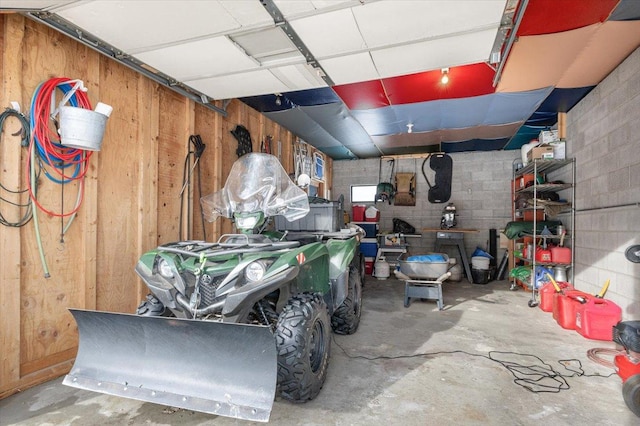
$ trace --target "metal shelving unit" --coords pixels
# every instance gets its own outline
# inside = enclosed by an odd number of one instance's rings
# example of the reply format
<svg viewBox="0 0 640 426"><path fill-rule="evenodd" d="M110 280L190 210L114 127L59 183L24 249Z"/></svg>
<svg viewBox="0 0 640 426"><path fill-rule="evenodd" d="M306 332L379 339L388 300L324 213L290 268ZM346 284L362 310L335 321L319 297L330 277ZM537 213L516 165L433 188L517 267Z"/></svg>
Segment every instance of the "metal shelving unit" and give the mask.
<svg viewBox="0 0 640 426"><path fill-rule="evenodd" d="M526 212L532 212L532 231L533 247L541 237L545 240L558 240L562 237L556 234L548 235L542 235L538 230L538 211L543 210L543 217L550 216L545 210L554 210L552 217L561 216L568 216L568 220L562 223L569 229L565 237L569 236L569 244L571 248L571 260L570 264L553 262L543 262L536 260L535 249L530 258L518 257L514 258L532 265L532 282L528 286L532 293L532 297L529 303L530 307L537 306L537 289L535 284L536 266L556 266L560 265L568 267L567 282L573 282L574 270L574 248L575 236L574 232L575 216L575 209L573 203L575 199L575 159L558 160L552 159L536 159L523 167L514 171L512 182L513 204L519 194L531 194L533 201L531 207L518 208L514 203L513 214L513 220L523 220ZM551 201L544 201L539 198L546 193L563 191L571 189L571 197L567 202ZM570 167L571 182L554 183L549 178L549 174L560 170L565 167ZM526 175L533 175L533 183L529 186L516 188L516 181ZM544 183L538 183L538 176L545 176ZM512 284L513 289L517 284L514 277Z"/></svg>

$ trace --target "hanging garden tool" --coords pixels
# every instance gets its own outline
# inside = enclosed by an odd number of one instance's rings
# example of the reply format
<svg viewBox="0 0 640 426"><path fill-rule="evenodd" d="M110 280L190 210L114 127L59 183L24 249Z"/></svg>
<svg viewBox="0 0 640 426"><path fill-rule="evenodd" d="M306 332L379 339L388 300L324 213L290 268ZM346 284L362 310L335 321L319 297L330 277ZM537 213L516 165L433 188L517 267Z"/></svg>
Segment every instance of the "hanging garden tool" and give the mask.
<svg viewBox="0 0 640 426"><path fill-rule="evenodd" d="M312 172L312 157L309 149L306 143L296 138L296 141L292 142L293 146L294 171L295 173L294 180L299 186L304 187L309 185Z"/></svg>
<svg viewBox="0 0 640 426"><path fill-rule="evenodd" d="M193 145L193 149L189 151L185 159L183 173L183 185L180 192L181 204L179 226L179 232L180 238L183 238L183 214L185 201L187 202L187 234L186 239L191 239L190 231L191 231L192 204L193 198L187 196L185 200L184 194L187 187L191 185L191 177L197 166L198 188L198 199L202 197L200 159L206 147L202 140L200 135L191 135L188 142ZM206 240L206 231L203 214L201 208L201 217L202 223L203 239ZM194 159L193 163L189 169L192 156ZM191 193L188 190L186 194ZM187 175L187 168L189 170Z"/></svg>
<svg viewBox="0 0 640 426"><path fill-rule="evenodd" d="M452 158L445 153L434 153L426 157L422 164L422 173L429 187L428 196L429 203L445 203L450 199L451 193L452 169ZM429 160L431 169L435 171L435 184L431 185L426 175L424 167L428 159Z"/></svg>
<svg viewBox="0 0 640 426"><path fill-rule="evenodd" d="M261 141L261 152L264 153L271 154L272 138L272 136L268 135Z"/></svg>
<svg viewBox="0 0 640 426"><path fill-rule="evenodd" d="M253 149L251 135L247 128L241 125L237 125L234 130L231 130L230 133L237 139L238 145L236 152L238 158L248 153L252 152Z"/></svg>
<svg viewBox="0 0 640 426"><path fill-rule="evenodd" d="M379 182L377 186L376 191L375 202L383 202L387 201L391 205L395 195L395 189L391 182L393 175L395 167L395 160L393 159L387 160L387 164L391 163L391 170L389 178L386 182L382 182L382 157L379 164Z"/></svg>

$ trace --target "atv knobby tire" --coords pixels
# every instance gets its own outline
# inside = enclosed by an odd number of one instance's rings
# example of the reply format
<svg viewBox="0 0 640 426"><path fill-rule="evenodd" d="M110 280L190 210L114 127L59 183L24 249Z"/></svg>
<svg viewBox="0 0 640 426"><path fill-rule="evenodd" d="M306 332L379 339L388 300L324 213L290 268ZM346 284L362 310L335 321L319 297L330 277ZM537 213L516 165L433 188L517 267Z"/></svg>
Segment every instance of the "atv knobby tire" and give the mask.
<svg viewBox="0 0 640 426"><path fill-rule="evenodd" d="M351 266L349 271L348 288L348 293L344 301L333 313L331 320L333 331L337 334L347 335L355 333L358 328L361 316L362 288L360 272L358 267Z"/></svg>
<svg viewBox="0 0 640 426"><path fill-rule="evenodd" d="M278 363L278 385L283 398L296 402L303 402L313 399L320 391L325 381L329 359L331 330L327 306L320 295L302 294L291 298L279 317L275 333Z"/></svg>

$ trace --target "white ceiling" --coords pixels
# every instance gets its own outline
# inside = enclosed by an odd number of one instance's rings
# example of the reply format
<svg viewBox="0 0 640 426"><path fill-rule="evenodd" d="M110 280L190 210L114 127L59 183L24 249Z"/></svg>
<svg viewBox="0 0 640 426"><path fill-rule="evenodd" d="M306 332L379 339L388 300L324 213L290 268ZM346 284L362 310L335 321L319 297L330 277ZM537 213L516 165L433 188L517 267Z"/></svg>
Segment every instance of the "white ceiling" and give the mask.
<svg viewBox="0 0 640 426"><path fill-rule="evenodd" d="M326 86L319 70L307 64L307 59L285 35L259 0L90 0L86 1L52 0L0 0L0 7L50 11L81 29L88 35L99 39L157 70L214 99L223 99L308 89ZM441 68L488 61L501 21L507 0L272 0L287 22L332 81L337 85L402 75Z"/></svg>

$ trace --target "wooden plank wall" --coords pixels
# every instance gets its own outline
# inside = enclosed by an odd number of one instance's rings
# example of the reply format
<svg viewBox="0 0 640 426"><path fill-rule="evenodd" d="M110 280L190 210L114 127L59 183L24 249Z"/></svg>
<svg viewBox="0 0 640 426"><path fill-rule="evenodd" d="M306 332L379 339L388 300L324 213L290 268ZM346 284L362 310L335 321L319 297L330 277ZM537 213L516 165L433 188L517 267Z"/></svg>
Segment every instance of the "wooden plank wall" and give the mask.
<svg viewBox="0 0 640 426"><path fill-rule="evenodd" d="M0 226L0 398L67 373L77 350L77 329L68 308L94 309L119 312L133 312L146 291L133 270L141 253L161 244L187 237L212 240L234 228L228 219L202 225L196 176L187 190L193 205L189 215L180 198L184 160L190 148L189 135L199 134L206 146L200 162L203 196L221 188L236 157L237 142L230 132L238 123L247 127L252 135L254 152L259 150L261 140L269 135L282 144L282 162L289 173L293 170L292 149L294 135L236 99L226 105L227 117L185 98L49 28L15 14L0 14L0 75L2 79L0 106L4 109L12 101L19 101L23 111L28 110L33 92L40 83L52 77L66 77L83 80L93 105L100 101L113 106L114 110L108 121L101 151L94 153L84 182L85 190L81 208L65 235L60 236L66 220L39 212L38 221L49 272L48 279L39 257L33 221L20 228ZM16 119L8 119L0 140L0 181L9 188L24 188L27 151L12 134L19 126ZM78 183L61 186L40 176L38 198L52 212L68 211L73 206L78 189ZM18 216L11 206L1 201L2 214L11 218ZM331 170L332 162L328 159L327 170Z"/></svg>

